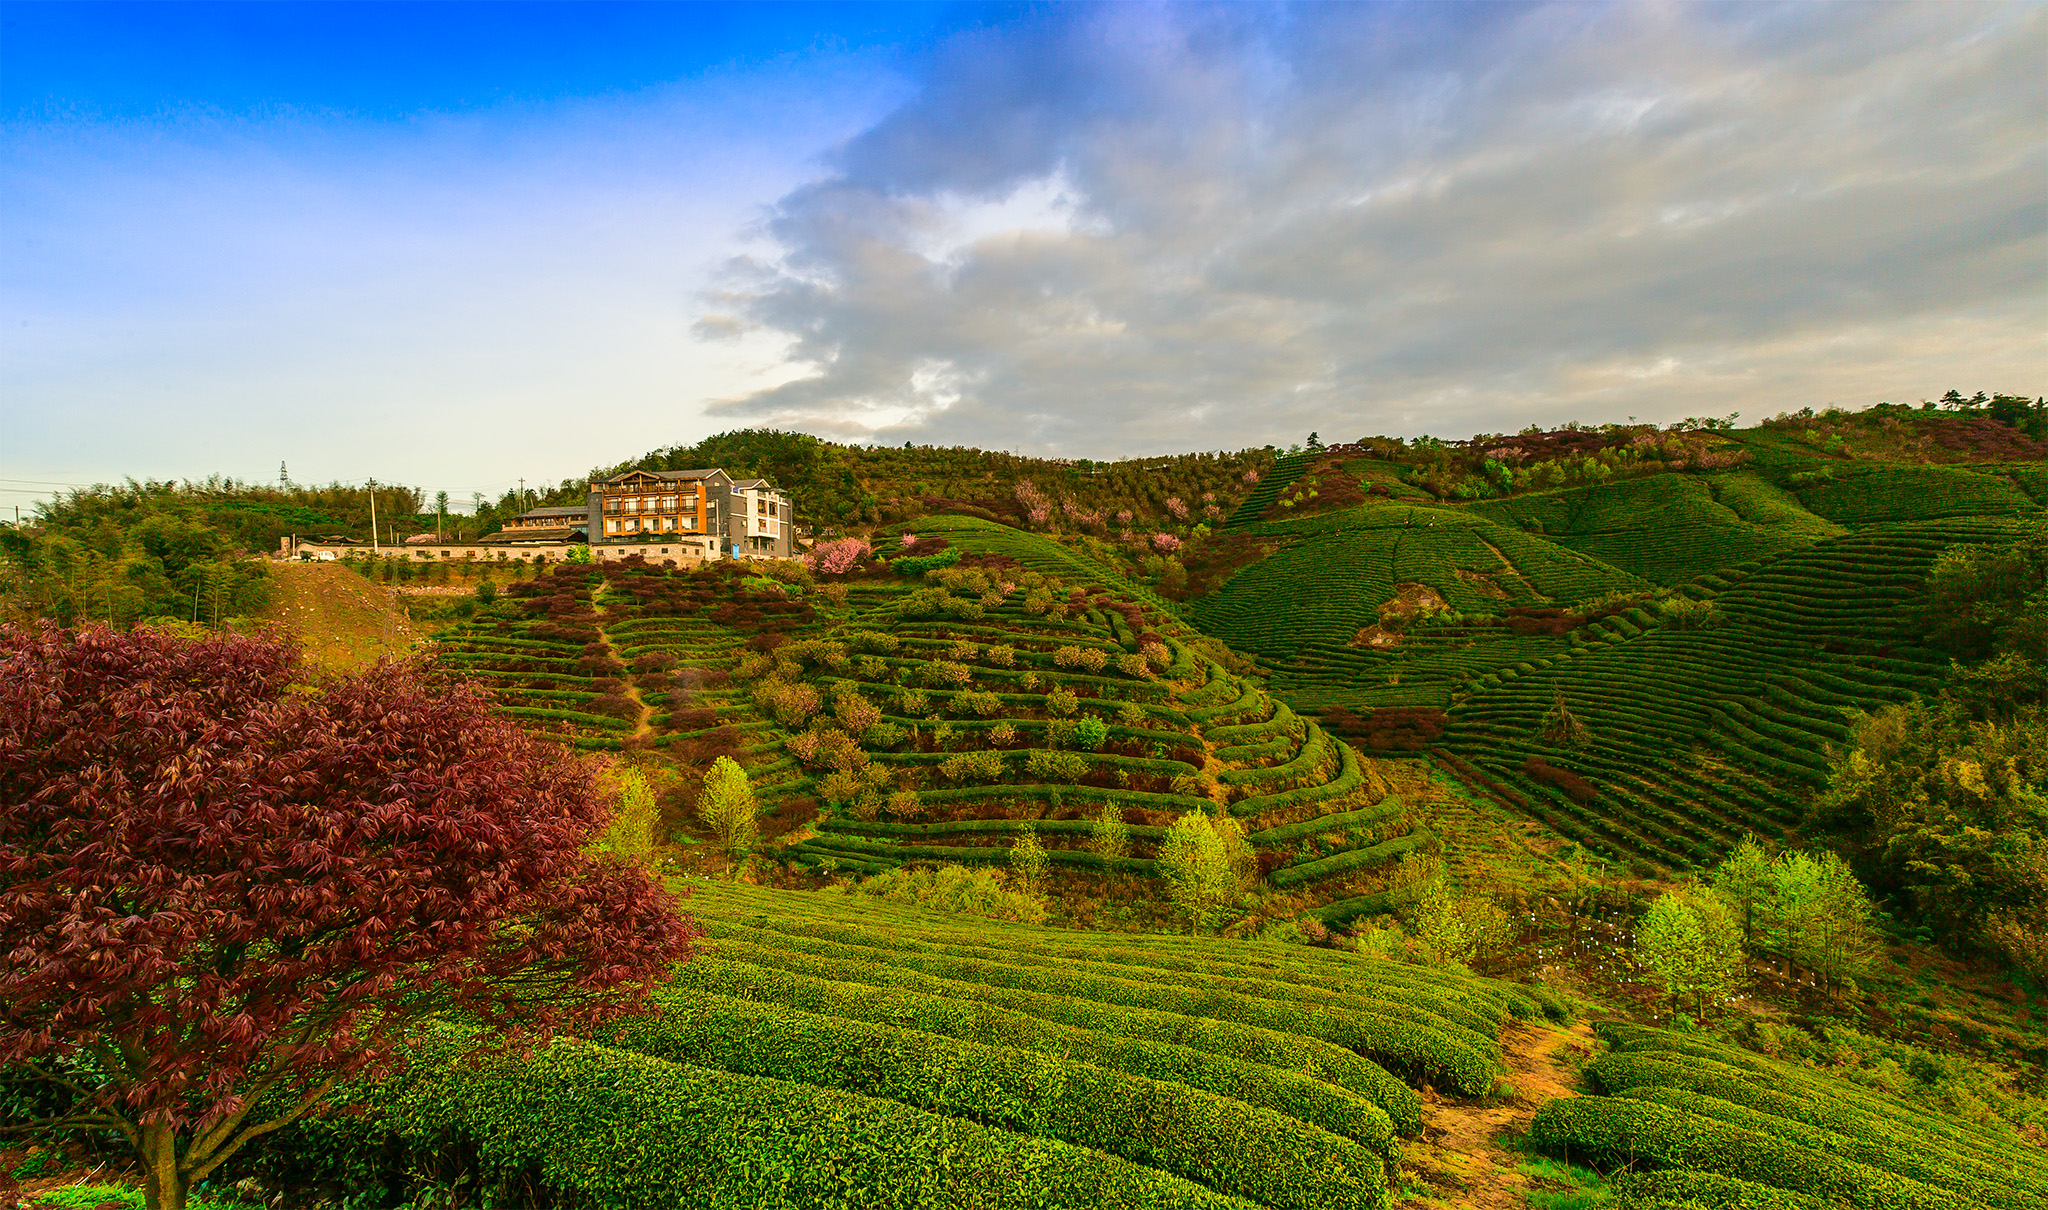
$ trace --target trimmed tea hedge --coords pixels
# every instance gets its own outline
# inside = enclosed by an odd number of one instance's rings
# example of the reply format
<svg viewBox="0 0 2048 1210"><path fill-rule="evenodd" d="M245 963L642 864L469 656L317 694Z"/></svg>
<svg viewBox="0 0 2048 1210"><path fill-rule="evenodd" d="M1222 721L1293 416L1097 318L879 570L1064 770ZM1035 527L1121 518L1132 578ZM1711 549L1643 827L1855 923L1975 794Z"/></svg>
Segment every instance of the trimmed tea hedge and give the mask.
<svg viewBox="0 0 2048 1210"><path fill-rule="evenodd" d="M609 1044L674 1061L852 1091L1110 1153L1265 1205L1307 1210L1378 1206L1388 1189L1384 1159L1357 1144L1278 1114L1181 1085L1128 1075L1059 1057L707 994L673 993L661 998L659 1016L631 1024L608 1040Z"/></svg>
<svg viewBox="0 0 2048 1210"><path fill-rule="evenodd" d="M369 1173L403 1187L408 1170L470 1154L483 1186L535 1181L558 1199L639 1210L852 1207L952 1210L958 1206L1143 1210L1153 1207L1238 1208L1254 1204L1097 1151L831 1089L678 1063L565 1039L531 1058L503 1058L476 1068L449 1061L447 1053L418 1055L405 1075L357 1094L348 1110L299 1123L276 1142L281 1150L316 1152L361 1182Z"/></svg>

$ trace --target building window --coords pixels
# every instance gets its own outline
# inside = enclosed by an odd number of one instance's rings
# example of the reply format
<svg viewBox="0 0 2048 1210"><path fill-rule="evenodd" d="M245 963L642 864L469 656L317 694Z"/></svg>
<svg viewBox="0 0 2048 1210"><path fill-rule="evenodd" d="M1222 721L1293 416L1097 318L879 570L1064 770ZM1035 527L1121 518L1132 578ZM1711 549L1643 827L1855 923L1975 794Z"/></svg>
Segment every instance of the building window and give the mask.
<svg viewBox="0 0 2048 1210"><path fill-rule="evenodd" d="M607 512L614 512L619 511L621 501L616 497L607 497L603 499L603 509Z"/></svg>

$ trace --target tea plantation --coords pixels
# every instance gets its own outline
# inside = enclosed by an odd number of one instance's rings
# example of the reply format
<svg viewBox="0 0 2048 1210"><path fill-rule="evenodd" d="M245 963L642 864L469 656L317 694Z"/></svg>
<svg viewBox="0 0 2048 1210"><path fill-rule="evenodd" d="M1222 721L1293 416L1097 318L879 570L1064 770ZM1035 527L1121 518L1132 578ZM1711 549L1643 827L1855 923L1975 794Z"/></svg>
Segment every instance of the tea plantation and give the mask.
<svg viewBox="0 0 2048 1210"><path fill-rule="evenodd" d="M399 1080L357 1088L349 1108L294 1128L275 1151L302 1176L344 1170L366 1198L374 1185L395 1194L430 1155L470 1154L486 1184L518 1174L563 1203L640 1206L1369 1207L1388 1205L1404 1139L1421 1131L1419 1084L1483 1096L1503 1075L1498 1041L1505 1022L1541 1015L1537 1002L1506 983L1292 947L1255 947L1198 938L1094 934L973 921L842 895L693 882L692 910L711 931L713 952L683 965L658 998L662 1012L589 1039L478 1066L452 1063L431 1044Z"/></svg>
<svg viewBox="0 0 2048 1210"><path fill-rule="evenodd" d="M1636 1166L1650 1171L1623 1186L1631 1197L1649 1204L1802 1208L1846 1205L1863 1210L1983 1207L2016 1210L2048 1203L2048 1151L2008 1130L1929 1114L1922 1108L1812 1069L1770 1060L1742 1048L1699 1036L1613 1023L1602 1028L1611 1049L1586 1068L1589 1084L1598 1094L1554 1100L1537 1110L1530 1134L1536 1146L1586 1162Z"/></svg>

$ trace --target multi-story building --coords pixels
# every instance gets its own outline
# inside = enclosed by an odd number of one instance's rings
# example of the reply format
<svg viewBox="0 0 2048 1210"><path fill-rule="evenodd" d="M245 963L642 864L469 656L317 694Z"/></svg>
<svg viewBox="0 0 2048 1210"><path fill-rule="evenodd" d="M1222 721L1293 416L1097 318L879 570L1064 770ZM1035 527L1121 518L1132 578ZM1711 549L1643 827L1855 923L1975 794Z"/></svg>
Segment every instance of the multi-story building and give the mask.
<svg viewBox="0 0 2048 1210"><path fill-rule="evenodd" d="M585 516L593 555L601 558L643 553L658 558L671 551L699 557L790 557L794 554L791 510L788 497L761 479L734 480L720 468L671 471L631 471L591 483ZM645 550L651 544L661 553Z"/></svg>

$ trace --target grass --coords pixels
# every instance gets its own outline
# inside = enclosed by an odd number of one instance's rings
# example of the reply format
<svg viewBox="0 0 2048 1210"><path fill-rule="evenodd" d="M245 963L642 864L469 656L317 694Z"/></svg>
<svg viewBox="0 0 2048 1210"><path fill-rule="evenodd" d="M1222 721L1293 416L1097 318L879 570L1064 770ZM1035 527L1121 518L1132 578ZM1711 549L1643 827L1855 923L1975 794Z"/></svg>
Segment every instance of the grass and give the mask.
<svg viewBox="0 0 2048 1210"><path fill-rule="evenodd" d="M1531 1180L1526 1196L1532 1210L1591 1210L1612 1204L1614 1196L1603 1175L1591 1169L1540 1156L1518 1166L1516 1171Z"/></svg>
<svg viewBox="0 0 2048 1210"><path fill-rule="evenodd" d="M299 636L308 662L319 668L342 673L358 671L385 657L401 657L413 650L420 637L389 590L377 586L351 570L332 563L281 563L272 568L276 581L275 594L262 619Z"/></svg>

